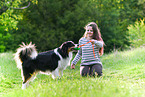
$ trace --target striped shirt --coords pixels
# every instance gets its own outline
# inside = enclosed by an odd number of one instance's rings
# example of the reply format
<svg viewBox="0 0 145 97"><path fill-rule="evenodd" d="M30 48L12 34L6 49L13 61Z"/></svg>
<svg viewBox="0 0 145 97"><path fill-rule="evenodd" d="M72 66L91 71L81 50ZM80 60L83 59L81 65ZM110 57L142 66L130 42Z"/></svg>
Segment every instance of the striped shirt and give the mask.
<svg viewBox="0 0 145 97"><path fill-rule="evenodd" d="M81 47L80 46L80 51L79 49L76 55L72 62L72 64L75 64L76 65L78 61L82 58L80 66L81 65L90 65L98 63L102 65L102 62L100 60L99 50L102 46L103 48L103 42L99 41L96 40L94 44L95 44L93 47L91 42L90 42L89 41L91 40L88 40L84 37L83 37L79 40L79 44ZM94 47L95 56L94 58L93 48ZM87 43L87 42L89 42L89 43ZM82 47L81 45L83 45Z"/></svg>

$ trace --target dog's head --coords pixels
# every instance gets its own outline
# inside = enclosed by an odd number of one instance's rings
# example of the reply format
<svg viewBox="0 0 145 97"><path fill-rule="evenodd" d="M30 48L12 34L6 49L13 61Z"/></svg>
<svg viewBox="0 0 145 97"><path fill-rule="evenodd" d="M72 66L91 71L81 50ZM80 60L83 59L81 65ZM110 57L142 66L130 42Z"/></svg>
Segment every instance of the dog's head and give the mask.
<svg viewBox="0 0 145 97"><path fill-rule="evenodd" d="M64 56L68 56L69 52L73 52L75 50L73 48L77 47L76 43L75 45L74 42L70 41L66 41L68 42L64 42L60 47L61 52L60 53Z"/></svg>
<svg viewBox="0 0 145 97"><path fill-rule="evenodd" d="M69 53L70 52L74 51L73 47L74 48L78 46L75 44L73 43L75 42L70 41L66 41L68 42L64 42L61 46L61 48L65 53L65 51Z"/></svg>

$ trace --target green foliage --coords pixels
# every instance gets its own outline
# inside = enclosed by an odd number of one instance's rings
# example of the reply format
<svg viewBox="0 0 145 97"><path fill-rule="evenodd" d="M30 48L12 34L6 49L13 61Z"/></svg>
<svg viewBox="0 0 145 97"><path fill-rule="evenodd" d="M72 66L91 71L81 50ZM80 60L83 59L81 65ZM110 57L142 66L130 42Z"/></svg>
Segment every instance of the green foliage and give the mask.
<svg viewBox="0 0 145 97"><path fill-rule="evenodd" d="M80 1L72 0L67 0L63 1L57 0L40 0L38 3L38 5L32 5L24 14L25 17L24 17L23 21L20 22L18 26L19 28L19 30L14 33L15 41L15 42L18 46L18 42L19 44L23 41L25 42L29 42L31 41L36 44L37 48L38 49L42 51L51 49L55 48L59 46L64 42L70 40L75 41L73 42L78 43L79 38L83 36L84 30L83 28L87 22L91 21L91 17L93 16L93 11L91 7L90 8L88 7L90 3L87 2L89 1L78 0ZM83 5L83 6L80 5L84 4Z"/></svg>
<svg viewBox="0 0 145 97"><path fill-rule="evenodd" d="M19 3L17 3L18 0L13 1L15 2L4 0L6 1L1 1L0 4L1 4L0 7L1 5L0 9L4 12L1 12L0 19L0 52L6 51L5 50L7 45L9 40L10 40L12 32L13 29L17 30L18 29L17 25L19 20L22 19L22 15L14 14L14 10L9 7L15 6L13 7L17 7Z"/></svg>
<svg viewBox="0 0 145 97"><path fill-rule="evenodd" d="M89 97L87 96L96 97L112 97L112 95L116 97L144 97L145 95L145 72L144 74L145 66L145 59L144 61L145 52L144 48L136 48L138 49L133 49L128 51L118 52L117 51L112 53L103 55L101 59L103 63L103 76L100 78L81 77L79 68L80 66L80 60L76 66L76 69L70 69L70 66L65 69L67 70L64 70L64 76L60 79L53 80L50 75L43 75L38 74L36 79L32 82L31 81L29 87L25 90L21 90L22 83L21 74L21 70L17 69L16 65L13 58L13 54L12 52L6 53L0 53L0 96L3 97L56 97Z"/></svg>
<svg viewBox="0 0 145 97"><path fill-rule="evenodd" d="M105 0L99 1L101 0L97 0L93 1L96 2L97 8L99 14L96 15L97 18L96 19L98 23L102 33L103 37L104 40L106 45L104 50L108 52L113 50L119 48L123 50L124 49L129 45L130 45L129 41L127 37L128 37L128 33L126 31L129 24L133 24L137 18L143 18L144 14L143 13L143 8L141 7L145 6L142 4L138 5L138 2L135 0Z"/></svg>
<svg viewBox="0 0 145 97"><path fill-rule="evenodd" d="M14 30L18 30L18 26L17 25L19 21L19 20L23 19L23 14L18 11L17 12L13 9L15 8L19 8L19 5L24 4L22 3L29 1L27 0L3 0L1 1L0 2L0 52L3 52L7 50L12 50L10 49L11 47L10 42L14 39L16 39L12 37L12 35ZM30 0L32 1L38 1L36 0ZM33 2L35 3L37 2ZM18 12L20 13L17 13Z"/></svg>
<svg viewBox="0 0 145 97"><path fill-rule="evenodd" d="M138 20L134 23L136 24L131 25L130 24L128 28L129 38L130 42L132 43L131 46L135 47L139 47L145 45L145 20L144 19L139 21Z"/></svg>
<svg viewBox="0 0 145 97"><path fill-rule="evenodd" d="M12 48L16 48L18 44L19 44L23 41L25 42L29 42L31 41L36 44L37 48L38 49L42 51L52 49L61 45L64 41L71 40L75 42L76 43L78 43L78 41L82 36L85 31L83 27L89 22L93 21L97 23L101 31L103 39L104 39L106 45L105 47L105 51L108 52L114 49L119 48L124 49L128 46L130 45L128 38L128 33L126 32L128 24L133 24L137 18L142 18L143 16L143 5L142 3L138 4L138 2L134 0L112 0L102 0L104 1L96 0L90 0L86 1L82 0L66 0L62 1L58 0L46 0L48 1L42 0L38 0L38 4L37 5L33 5L24 12L24 17L23 21L20 22L18 26L19 30L14 32L13 37L15 37L15 43Z"/></svg>
<svg viewBox="0 0 145 97"><path fill-rule="evenodd" d="M84 27L87 23L93 21L97 23L101 31L104 41L106 45L105 48L105 52L109 52L115 49L119 48L122 50L129 46L130 44L128 37L127 29L128 25L133 24L137 19L141 18L141 20L144 16L144 1L139 0L70 0L42 0L13 0L6 3L0 0L0 4L2 4L2 7L0 7L3 11L0 17L1 22L0 26L2 31L0 37L2 37L0 47L2 51L7 50L15 50L21 42L29 42L31 41L36 44L38 50L43 51L56 48L66 41L71 40L77 43L84 33L85 32ZM28 1L32 4L26 9L21 10L13 9L11 8L23 6L29 3ZM6 36L6 38L3 37Z"/></svg>

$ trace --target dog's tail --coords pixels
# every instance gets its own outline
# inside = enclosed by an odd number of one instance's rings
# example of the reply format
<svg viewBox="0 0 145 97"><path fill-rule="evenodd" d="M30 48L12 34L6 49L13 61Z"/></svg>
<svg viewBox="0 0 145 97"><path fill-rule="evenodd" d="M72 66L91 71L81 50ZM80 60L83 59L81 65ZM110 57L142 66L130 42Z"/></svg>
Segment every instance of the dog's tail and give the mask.
<svg viewBox="0 0 145 97"><path fill-rule="evenodd" d="M31 59L35 59L36 58L38 54L35 47L35 44L32 44L32 42L28 43L30 44L24 45L26 44L22 42L22 46L21 44L20 46L17 50L17 52L13 55L15 55L14 59L15 59L17 66L17 68L21 69L22 67L22 63L26 60Z"/></svg>

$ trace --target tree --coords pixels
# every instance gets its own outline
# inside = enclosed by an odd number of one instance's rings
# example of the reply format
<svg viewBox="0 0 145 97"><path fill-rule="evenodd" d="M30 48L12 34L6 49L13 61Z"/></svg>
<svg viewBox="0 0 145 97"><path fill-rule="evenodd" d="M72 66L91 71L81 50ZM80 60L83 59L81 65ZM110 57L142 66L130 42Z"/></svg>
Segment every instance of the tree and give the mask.
<svg viewBox="0 0 145 97"><path fill-rule="evenodd" d="M11 36L11 32L13 29L17 29L15 30L19 29L17 27L18 20L22 19L23 18L19 15L17 15L13 14L13 9L10 9L11 4L9 3L11 2L5 1L0 1L0 5L1 3L0 7L1 11L0 12L0 52L3 52L5 50L7 43L7 39L8 41ZM15 4L16 5L19 3ZM12 5L13 7L13 4Z"/></svg>
<svg viewBox="0 0 145 97"><path fill-rule="evenodd" d="M59 46L64 42L68 40L71 40L78 44L78 40L83 36L84 32L85 32L84 27L88 22L96 22L101 30L102 36L106 45L105 48L105 52L109 52L113 50L114 49L119 49L120 47L121 51L131 44L130 43L128 37L127 29L128 25L132 24L137 20L135 19L143 18L144 16L144 2L139 2L135 0L70 0L38 0L38 4L33 3L27 9L23 10L15 10L15 14L19 14L23 16L23 19L19 20L19 22L17 25L18 30L16 29L11 31L12 35L8 46L6 46L6 49L11 49L15 50L22 41L25 42L29 42L31 41L37 45L37 49L40 51L44 51L46 50L53 49Z"/></svg>
<svg viewBox="0 0 145 97"><path fill-rule="evenodd" d="M20 21L23 17L23 14L19 13L16 13L14 9L19 8L19 5L24 4L22 3L29 1L27 0L10 0L12 1L8 0L3 0L1 1L0 2L0 52L2 52L6 50L6 49L11 47L12 46L8 45L11 40L12 36L11 35L13 34L13 30L18 30L17 23L18 25L19 19Z"/></svg>
<svg viewBox="0 0 145 97"><path fill-rule="evenodd" d="M143 4L138 5L138 2L135 0L95 0L94 2L96 5L98 11L99 11L97 15L95 16L97 17L96 19L98 23L102 33L103 37L104 40L106 44L105 49L106 52L112 51L114 49L119 49L123 50L124 49L130 45L130 43L127 37L128 37L127 29L128 25L133 23L139 18L143 18L144 15L142 14L143 12Z"/></svg>
<svg viewBox="0 0 145 97"><path fill-rule="evenodd" d="M90 3L88 1L80 0L55 0L40 0L39 2L38 0L38 5L34 5L27 9L24 13L24 17L23 21L20 22L18 26L20 28L13 34L15 38L16 37L17 37L15 43L18 44L22 42L22 41L26 42L30 42L31 41L37 45L37 49L43 51L55 48L59 46L64 42L70 40L75 41L73 42L78 43L79 38L82 37L82 36L84 32L84 28L85 24L91 21L93 21L93 18L90 18L95 14L93 13L94 9L88 7Z"/></svg>

